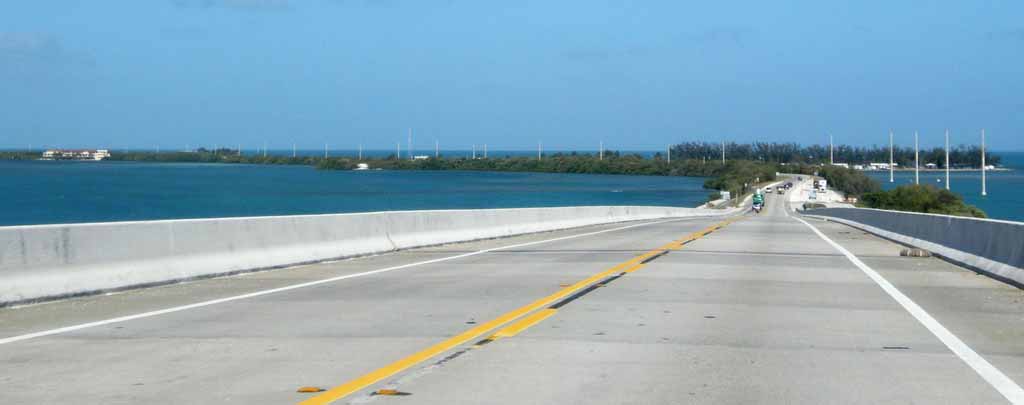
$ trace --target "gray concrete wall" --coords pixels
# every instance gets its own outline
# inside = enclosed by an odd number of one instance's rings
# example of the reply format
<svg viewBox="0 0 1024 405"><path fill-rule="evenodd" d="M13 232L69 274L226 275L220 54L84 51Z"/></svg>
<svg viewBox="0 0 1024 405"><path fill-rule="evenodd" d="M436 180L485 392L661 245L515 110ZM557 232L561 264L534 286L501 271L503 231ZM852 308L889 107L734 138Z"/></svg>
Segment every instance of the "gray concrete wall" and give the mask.
<svg viewBox="0 0 1024 405"><path fill-rule="evenodd" d="M735 212L673 207L600 206L512 209L412 211L316 215L129 222L0 227L0 305L191 279L201 277L377 253L423 246L508 236L614 222L675 217L724 215Z"/></svg>
<svg viewBox="0 0 1024 405"><path fill-rule="evenodd" d="M969 218L941 215L858 208L826 208L805 211L806 215L823 218L857 227L895 241L922 248L949 259L969 266L1000 279L1020 285L1024 284L1024 223L1007 221Z"/></svg>

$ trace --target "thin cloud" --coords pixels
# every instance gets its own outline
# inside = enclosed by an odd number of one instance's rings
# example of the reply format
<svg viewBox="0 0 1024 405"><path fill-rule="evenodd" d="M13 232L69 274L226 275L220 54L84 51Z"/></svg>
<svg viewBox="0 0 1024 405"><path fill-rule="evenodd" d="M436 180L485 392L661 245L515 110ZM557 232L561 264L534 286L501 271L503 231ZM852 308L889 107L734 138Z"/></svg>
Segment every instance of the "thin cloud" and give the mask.
<svg viewBox="0 0 1024 405"><path fill-rule="evenodd" d="M43 33L21 32L0 32L0 73L28 74L49 72L61 69L90 67L94 64L92 55L86 52L68 50L57 37Z"/></svg>

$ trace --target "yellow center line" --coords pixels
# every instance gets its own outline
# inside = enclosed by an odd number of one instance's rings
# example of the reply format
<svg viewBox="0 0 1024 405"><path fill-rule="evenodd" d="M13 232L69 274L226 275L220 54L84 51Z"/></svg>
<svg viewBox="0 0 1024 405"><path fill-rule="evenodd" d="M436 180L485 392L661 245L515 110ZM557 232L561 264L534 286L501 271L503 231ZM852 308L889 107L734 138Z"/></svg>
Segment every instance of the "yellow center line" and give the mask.
<svg viewBox="0 0 1024 405"><path fill-rule="evenodd" d="M495 339L514 336L534 325L553 315L557 312L557 309L547 308L536 312L499 330L492 335L490 339Z"/></svg>
<svg viewBox="0 0 1024 405"><path fill-rule="evenodd" d="M711 231L734 221L727 220L642 254L559 290L552 294L478 325L459 334L399 360L300 402L300 405L319 405L328 404L352 394L382 380L405 370L413 366L470 341L536 310L546 307L611 275L624 272L634 272L643 266L642 261L663 252L680 248L682 244L699 238ZM554 314L555 309L548 313L542 311L522 321L525 329ZM533 322L526 324L526 320L536 317ZM537 314L547 314L542 316Z"/></svg>

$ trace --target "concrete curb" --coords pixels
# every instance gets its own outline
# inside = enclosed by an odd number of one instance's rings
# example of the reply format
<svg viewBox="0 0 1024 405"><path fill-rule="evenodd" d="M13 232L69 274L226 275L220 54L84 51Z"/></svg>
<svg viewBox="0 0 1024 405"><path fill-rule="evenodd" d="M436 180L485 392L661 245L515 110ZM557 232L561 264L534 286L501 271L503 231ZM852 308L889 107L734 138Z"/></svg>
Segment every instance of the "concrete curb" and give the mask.
<svg viewBox="0 0 1024 405"><path fill-rule="evenodd" d="M703 210L691 208L621 206L467 210L402 211L343 214L178 220L0 227L0 306L154 285L389 252L403 249L559 230L594 225L663 218L714 217L736 214L739 210Z"/></svg>

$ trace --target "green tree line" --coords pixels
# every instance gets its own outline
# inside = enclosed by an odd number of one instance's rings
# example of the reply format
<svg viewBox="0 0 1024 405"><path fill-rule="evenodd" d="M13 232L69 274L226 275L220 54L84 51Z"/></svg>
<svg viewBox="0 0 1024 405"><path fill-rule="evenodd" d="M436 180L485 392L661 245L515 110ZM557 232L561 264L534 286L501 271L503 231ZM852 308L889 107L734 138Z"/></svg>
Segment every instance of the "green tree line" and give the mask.
<svg viewBox="0 0 1024 405"><path fill-rule="evenodd" d="M877 191L864 194L858 202L858 206L881 209L962 216L980 218L985 218L986 214L981 209L965 203L960 195L944 189L940 189L930 185L904 185L891 190L883 191Z"/></svg>

